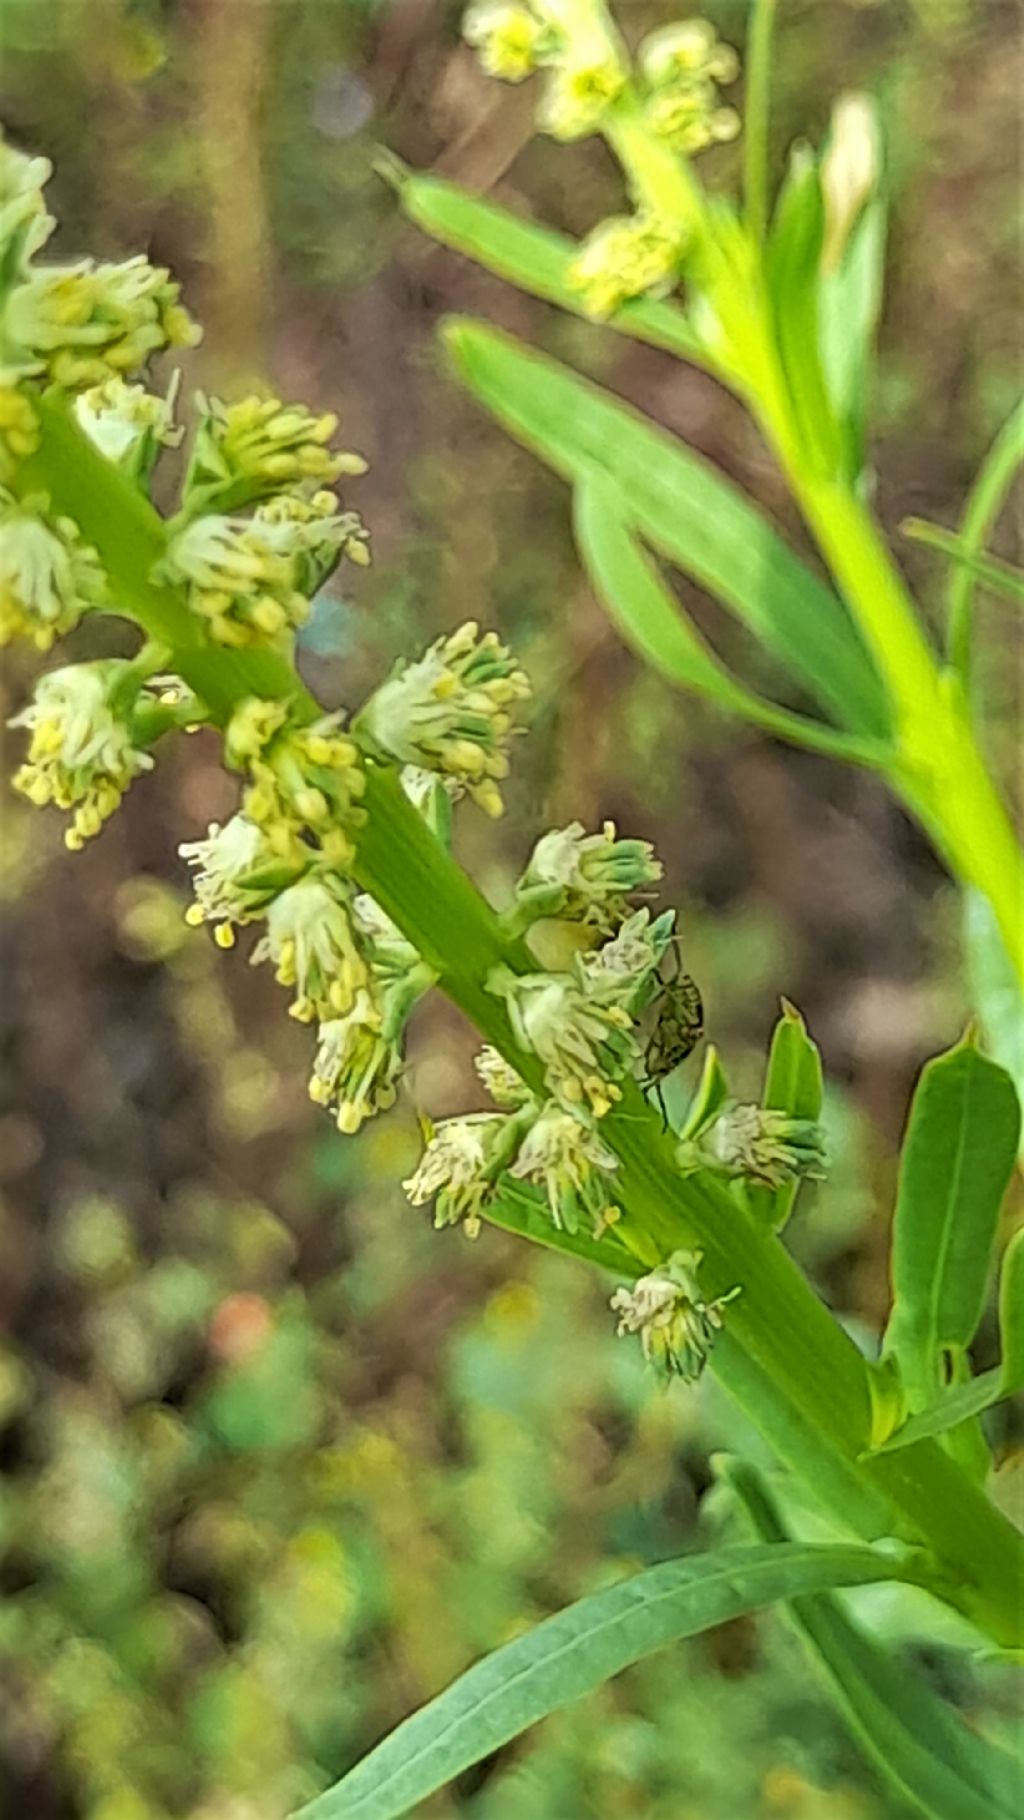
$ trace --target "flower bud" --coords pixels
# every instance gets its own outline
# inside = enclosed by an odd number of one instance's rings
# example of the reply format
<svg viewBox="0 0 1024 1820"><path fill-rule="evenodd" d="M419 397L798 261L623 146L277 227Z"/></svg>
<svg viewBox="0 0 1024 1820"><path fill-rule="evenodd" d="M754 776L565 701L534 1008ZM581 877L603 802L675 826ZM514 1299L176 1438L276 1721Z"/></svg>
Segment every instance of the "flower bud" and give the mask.
<svg viewBox="0 0 1024 1820"><path fill-rule="evenodd" d="M479 1231L482 1211L515 1136L515 1125L502 1113L479 1113L442 1121L432 1132L415 1173L402 1184L410 1201L418 1206L435 1200L435 1227L464 1223L467 1235L474 1238Z"/></svg>
<svg viewBox="0 0 1024 1820"><path fill-rule="evenodd" d="M512 712L530 693L529 682L494 633L481 634L472 620L450 636L437 640L417 662L398 665L389 680L376 691L359 714L355 725L391 758L454 778L482 808L493 815L502 812L498 781L508 774L506 750L513 733Z"/></svg>
<svg viewBox="0 0 1024 1820"><path fill-rule="evenodd" d="M641 295L665 293L677 281L685 243L678 226L661 223L654 217L641 212L631 217L611 217L599 225L582 244L567 273L570 286L579 293L586 313L599 321L613 314L623 303Z"/></svg>
<svg viewBox="0 0 1024 1820"><path fill-rule="evenodd" d="M660 880L663 871L649 842L638 840L618 840L613 822L605 822L600 834L587 835L578 821L563 829L552 831L539 839L516 889L517 898L526 898L532 893L544 894L545 914L585 922L610 933L626 915L626 896Z"/></svg>
<svg viewBox="0 0 1024 1820"><path fill-rule="evenodd" d="M635 1052L628 1014L619 1007L592 1003L572 975L546 974L516 976L507 968L496 969L488 979L488 988L506 1001L516 1041L543 1061L548 1092L569 1110L585 1108L600 1119L622 1095L615 1078L621 1077Z"/></svg>
<svg viewBox="0 0 1024 1820"><path fill-rule="evenodd" d="M697 1137L680 1145L677 1154L681 1167L688 1169L706 1167L774 1190L797 1178L824 1179L826 1158L822 1130L816 1122L792 1117L783 1111L747 1104L733 1104Z"/></svg>
<svg viewBox="0 0 1024 1820"><path fill-rule="evenodd" d="M13 786L37 806L52 805L75 812L64 842L73 852L98 833L104 821L115 811L135 776L153 767L153 757L134 743L130 703L123 700L124 687L131 684L132 665L118 660L71 665L43 676L37 683L33 702L8 724L30 730L29 758L14 775Z"/></svg>
<svg viewBox="0 0 1024 1820"><path fill-rule="evenodd" d="M718 1332L723 1328L722 1309L740 1293L739 1287L708 1303L702 1297L696 1274L702 1255L699 1251L679 1250L654 1271L638 1279L631 1289L619 1288L611 1298L610 1307L619 1317L617 1335L640 1333L645 1359L666 1375L678 1375L686 1382L695 1382L703 1372Z"/></svg>
<svg viewBox="0 0 1024 1820"><path fill-rule="evenodd" d="M43 496L20 501L0 487L0 647L19 635L30 639L40 651L47 651L58 638L73 629L85 611L106 599L106 578L95 551L81 542L76 525L68 518L52 515Z"/></svg>
<svg viewBox="0 0 1024 1820"><path fill-rule="evenodd" d="M485 73L491 77L513 83L522 82L537 68L550 35L535 14L526 5L485 0L485 4L471 6L464 19L463 34L467 42L477 50Z"/></svg>
<svg viewBox="0 0 1024 1820"><path fill-rule="evenodd" d="M334 413L312 414L304 405L285 405L275 398L248 397L231 405L199 394L197 400L202 413L184 489L185 502L198 493L205 504L219 503L226 510L295 489L328 486L343 474L356 475L366 472L366 461L350 452L331 452L327 446L339 425Z"/></svg>
<svg viewBox="0 0 1024 1820"><path fill-rule="evenodd" d="M605 1178L618 1167L617 1158L600 1140L593 1128L555 1102L549 1102L530 1126L508 1171L512 1177L539 1184L545 1191L552 1220L557 1229L576 1233L583 1219L589 1220L592 1231L599 1232L618 1216Z"/></svg>
<svg viewBox="0 0 1024 1820"><path fill-rule="evenodd" d="M141 369L153 354L167 347L194 345L200 333L179 302L180 288L165 268L155 267L142 255L123 262L98 264L88 259L72 266L36 267L8 296L4 323L9 361L16 373L39 377L70 391L80 391Z"/></svg>
<svg viewBox="0 0 1024 1820"><path fill-rule="evenodd" d="M309 852L296 842L292 855L284 859L269 846L261 829L244 815L236 814L223 826L211 823L206 839L179 844L178 852L194 870L193 885L196 901L186 913L186 920L195 927L204 922L212 923L220 946L230 946L233 941L233 929L258 919L272 898L299 878L311 859Z"/></svg>
<svg viewBox="0 0 1024 1820"><path fill-rule="evenodd" d="M359 991L367 988L370 979L369 966L354 930L346 887L337 876L327 871L310 872L272 898L266 911L266 932L252 953L253 964L268 959L274 964L277 980L295 991L290 1013L300 1021L328 1020L351 1011Z"/></svg>

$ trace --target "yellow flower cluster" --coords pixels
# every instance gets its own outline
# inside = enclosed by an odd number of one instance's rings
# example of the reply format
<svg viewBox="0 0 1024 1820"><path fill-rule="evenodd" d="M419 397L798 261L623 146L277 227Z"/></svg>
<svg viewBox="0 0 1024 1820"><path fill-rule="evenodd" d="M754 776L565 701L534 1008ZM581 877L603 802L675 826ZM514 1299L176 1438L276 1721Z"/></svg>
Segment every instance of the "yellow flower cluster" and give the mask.
<svg viewBox="0 0 1024 1820"><path fill-rule="evenodd" d="M41 651L49 650L57 638L72 630L88 607L101 603L106 596L106 579L95 551L83 544L73 521L49 512L47 499L38 497L21 502L0 486L0 647L16 636L25 636Z"/></svg>
<svg viewBox="0 0 1024 1820"><path fill-rule="evenodd" d="M391 758L454 779L488 815L498 816L503 806L498 783L508 775L507 747L514 732L513 711L531 693L528 679L493 632L481 634L475 622L469 621L453 634L435 642L416 663L400 663L391 677L375 692L356 719L355 729Z"/></svg>
<svg viewBox="0 0 1024 1820"><path fill-rule="evenodd" d="M678 1375L686 1382L695 1382L703 1372L718 1334L723 1327L722 1310L741 1293L737 1287L713 1301L705 1301L696 1275L702 1259L701 1252L679 1250L655 1271L638 1279L631 1289L621 1288L611 1297L610 1308L619 1316L618 1335L639 1334L646 1360L667 1375Z"/></svg>
<svg viewBox="0 0 1024 1820"><path fill-rule="evenodd" d="M134 778L154 765L151 754L134 743L128 706L117 698L127 689L137 695L130 664L116 660L77 664L45 674L38 682L32 704L11 720L11 726L28 728L30 735L28 758L14 774L13 786L37 807L52 805L74 812L64 843L75 852L99 832L105 820L115 811Z"/></svg>
<svg viewBox="0 0 1024 1820"><path fill-rule="evenodd" d="M340 732L341 714L327 716L308 728L288 725L288 709L280 702L249 698L234 713L224 736L228 764L247 773L250 780L243 799L243 814L260 829L270 849L284 857L294 852L297 839L307 841L328 865L344 868L354 856L351 833L360 820L359 802L365 787L361 755L356 742Z"/></svg>
<svg viewBox="0 0 1024 1820"><path fill-rule="evenodd" d="M735 109L719 105L718 86L733 83L739 72L739 60L734 48L718 40L714 27L703 19L696 18L666 26L649 35L639 47L638 65L648 91L644 117L652 131L682 153L693 156L713 143L734 139L740 131L740 119Z"/></svg>
<svg viewBox="0 0 1024 1820"><path fill-rule="evenodd" d="M586 239L568 269L569 284L578 292L587 314L600 321L610 316L625 302L645 294L669 291L677 279L685 244L680 231L641 211L632 216L612 217L599 224Z"/></svg>
<svg viewBox="0 0 1024 1820"><path fill-rule="evenodd" d="M520 82L540 68L548 73L537 117L541 129L566 142L599 131L604 115L626 87L629 60L600 0L530 0L526 3L503 4L486 1L469 9L464 22L464 36L477 50L486 73L509 82Z"/></svg>

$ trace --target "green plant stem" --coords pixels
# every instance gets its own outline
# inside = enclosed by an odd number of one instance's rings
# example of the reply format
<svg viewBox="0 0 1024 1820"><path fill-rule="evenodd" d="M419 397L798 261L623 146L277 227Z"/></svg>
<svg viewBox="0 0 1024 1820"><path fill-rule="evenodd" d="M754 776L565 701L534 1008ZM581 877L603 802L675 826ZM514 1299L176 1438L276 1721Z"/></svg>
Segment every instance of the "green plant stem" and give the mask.
<svg viewBox="0 0 1024 1820"><path fill-rule="evenodd" d="M873 656L892 703L898 748L889 779L958 876L977 887L990 903L1016 974L1024 986L1024 855L976 741L962 687L950 687L927 640L918 612L866 507L845 481L823 474L804 445L775 344L760 246L732 217L709 206L686 165L652 137L629 97L610 111L604 133L635 193L658 196L663 213L694 231L694 276L726 336L727 350L719 355L741 375L747 403L778 457L795 496ZM1006 481L1021 428L1015 417L993 450L971 521L982 537ZM755 18L755 35L765 34L756 56L768 60L771 4ZM768 80L759 63L755 87ZM756 119L754 139L762 135L762 121Z"/></svg>
<svg viewBox="0 0 1024 1820"><path fill-rule="evenodd" d="M980 555L999 514L1014 474L1024 459L1024 403L1023 399L1000 431L980 468L967 499L961 526L960 549L964 558L971 558ZM950 664L960 676L966 693L970 688L973 605L975 578L969 563L951 573L947 595L947 651Z"/></svg>
<svg viewBox="0 0 1024 1820"><path fill-rule="evenodd" d="M744 113L744 194L747 224L754 241L762 243L766 234L768 218L768 185L767 181L772 49L777 0L753 0L753 9L747 44Z"/></svg>
<svg viewBox="0 0 1024 1820"><path fill-rule="evenodd" d="M629 1084L620 1107L603 1121L602 1133L620 1160L617 1188L626 1216L616 1230L639 1260L649 1265L683 1244L704 1252L703 1279L711 1296L742 1286L712 1361L717 1375L779 1454L844 1524L871 1538L892 1532L931 1551L937 1565L937 1589L1002 1645L1020 1637L1021 1539L935 1441L926 1440L895 1454L859 1459L870 1441L871 1403L868 1367L843 1329L833 1320L775 1236L759 1225L715 1177L680 1175L671 1142L637 1088ZM313 718L320 710L285 658L267 651L229 652L213 644L176 590L154 583L151 574L165 547L162 520L88 442L58 400L44 400L42 447L20 470L16 484L22 495L46 490L56 509L74 518L105 564L121 610L171 650L171 664L223 725L235 704L252 693L289 699L298 715ZM405 797L393 768L368 766L365 825L359 834L355 875L438 971L443 989L534 1087L541 1085L538 1061L516 1050L503 1004L485 989L492 966L532 967L528 951L506 939L496 916Z"/></svg>
<svg viewBox="0 0 1024 1820"><path fill-rule="evenodd" d="M892 697L900 757L889 776L912 813L921 821L956 874L979 889L989 900L1019 979L1024 983L1024 854L975 739L961 690L945 685L912 603L866 507L840 483L824 483L790 470L791 484L830 568L863 632Z"/></svg>

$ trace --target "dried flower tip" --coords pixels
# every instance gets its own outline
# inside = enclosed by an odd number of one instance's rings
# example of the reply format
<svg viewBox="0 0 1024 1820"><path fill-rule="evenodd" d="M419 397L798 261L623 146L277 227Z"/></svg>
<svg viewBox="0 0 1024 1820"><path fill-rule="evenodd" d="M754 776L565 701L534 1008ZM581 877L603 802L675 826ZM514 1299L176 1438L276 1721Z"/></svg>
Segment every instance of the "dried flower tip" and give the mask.
<svg viewBox="0 0 1024 1820"><path fill-rule="evenodd" d="M402 1184L411 1203L418 1206L435 1200L435 1227L464 1223L468 1236L475 1237L479 1230L482 1211L507 1148L509 1122L501 1113L478 1113L442 1121L432 1132L415 1173Z"/></svg>
<svg viewBox="0 0 1024 1820"><path fill-rule="evenodd" d="M369 967L358 940L350 913L350 897L342 881L330 872L309 872L272 899L266 914L266 932L252 953L253 964L270 959L279 983L295 990L290 1013L300 1021L329 1020L351 1011L359 991L369 987Z"/></svg>
<svg viewBox="0 0 1024 1820"><path fill-rule="evenodd" d="M502 806L497 782L508 774L506 751L513 732L512 711L530 692L528 680L493 632L481 635L475 622L468 622L455 633L437 641L413 664L399 664L390 678L373 695L359 715L357 725L391 758L454 778L487 813L499 814Z"/></svg>
<svg viewBox="0 0 1024 1820"><path fill-rule="evenodd" d="M103 822L115 811L135 776L153 767L153 756L134 744L129 706L114 705L120 688L131 679L131 665L118 660L74 665L47 674L37 682L34 701L8 724L29 729L31 735L28 759L14 775L14 786L37 806L53 805L74 812L64 843L73 851L100 832Z"/></svg>
<svg viewBox="0 0 1024 1820"><path fill-rule="evenodd" d="M629 1032L630 1018L619 1007L592 1003L572 975L544 974L517 976L501 967L489 976L488 988L506 1001L516 1040L543 1062L549 1094L570 1110L588 1108L593 1117L602 1118L622 1095L615 1079L622 1076L636 1049Z"/></svg>
<svg viewBox="0 0 1024 1820"><path fill-rule="evenodd" d="M466 14L463 25L463 34L467 42L477 50L485 74L512 83L522 82L537 69L552 35L527 5L505 4L497 1L472 6Z"/></svg>
<svg viewBox="0 0 1024 1820"><path fill-rule="evenodd" d="M536 1183L545 1189L552 1220L556 1228L575 1234L584 1220L589 1220L592 1230L598 1231L618 1217L604 1178L618 1167L617 1159L590 1126L555 1102L546 1105L525 1136L508 1173L515 1178Z"/></svg>
<svg viewBox="0 0 1024 1820"><path fill-rule="evenodd" d="M77 527L70 519L49 514L47 499L38 496L21 502L0 487L0 647L19 635L30 639L40 651L47 651L57 638L71 630L90 607L101 603L106 595L106 579L95 551L81 542Z"/></svg>
<svg viewBox="0 0 1024 1820"><path fill-rule="evenodd" d="M482 1084L495 1104L505 1109L518 1109L529 1103L531 1096L529 1089L515 1070L496 1049L486 1044L474 1058L474 1066Z"/></svg>
<svg viewBox="0 0 1024 1820"><path fill-rule="evenodd" d="M129 385L119 378L112 378L79 394L75 402L75 413L83 430L106 457L132 476L148 478L161 446L177 447L183 437L183 429L174 425L174 405L179 376L176 372L165 396L153 394L140 385Z"/></svg>
<svg viewBox="0 0 1024 1820"><path fill-rule="evenodd" d="M793 1118L785 1112L749 1104L736 1104L726 1109L699 1137L680 1146L678 1159L684 1168L709 1167L775 1190L795 1178L824 1179L826 1156L821 1126L810 1120Z"/></svg>
<svg viewBox="0 0 1024 1820"><path fill-rule="evenodd" d="M38 418L30 399L13 386L0 384L0 483L12 480L20 464L35 451L39 442L39 429Z"/></svg>
<svg viewBox="0 0 1024 1820"><path fill-rule="evenodd" d="M666 1374L679 1376L686 1382L696 1382L704 1369L718 1332L723 1328L722 1309L740 1293L739 1287L708 1303L703 1299L696 1276L702 1253L694 1251L677 1251L658 1269L637 1280L632 1289L620 1288L611 1298L610 1307L619 1317L617 1335L640 1333L645 1359Z"/></svg>
<svg viewBox="0 0 1024 1820"><path fill-rule="evenodd" d="M600 224L585 240L569 269L568 278L571 287L579 293L587 314L597 319L604 319L630 299L651 293L656 294L669 290L677 278L685 244L677 225L670 226L649 215L639 213L630 217L613 217Z"/></svg>
<svg viewBox="0 0 1024 1820"><path fill-rule="evenodd" d="M367 989L359 989L347 1014L320 1023L316 1056L309 1089L310 1096L317 1104L334 1110L338 1131L353 1135L368 1118L394 1104L397 1082L403 1062L400 1044L385 1033L383 1014Z"/></svg>
<svg viewBox="0 0 1024 1820"><path fill-rule="evenodd" d="M16 371L28 376L40 376L67 390L76 392L141 369L152 355L165 347L194 345L200 333L179 302L180 288L165 268L153 267L144 256L116 264L97 264L88 260L72 266L37 267L9 295L5 315L5 333Z"/></svg>
<svg viewBox="0 0 1024 1820"><path fill-rule="evenodd" d="M213 497L220 492L230 492L229 504L235 507L291 488L330 484L343 475L357 475L366 472L366 461L351 452L331 452L327 446L338 427L338 419L331 411L315 415L302 405L284 405L279 399L251 396L231 405L197 394L197 403L202 413L185 489L186 498L199 489Z"/></svg>
<svg viewBox="0 0 1024 1820"><path fill-rule="evenodd" d="M194 870L193 885L196 900L186 913L186 920L195 927L205 922L214 925L216 939L222 947L233 943L233 928L254 921L277 894L298 879L308 863L310 854L297 843L290 858L283 858L268 846L262 830L242 814L236 814L223 826L210 824L206 839L180 844L178 852Z"/></svg>
<svg viewBox="0 0 1024 1820"><path fill-rule="evenodd" d="M517 894L539 889L556 891L561 895L548 913L567 919L585 921L610 932L623 919L628 894L659 881L663 870L650 843L640 840L618 840L614 823L608 821L599 834L588 835L579 821L545 835L537 843L517 889Z"/></svg>

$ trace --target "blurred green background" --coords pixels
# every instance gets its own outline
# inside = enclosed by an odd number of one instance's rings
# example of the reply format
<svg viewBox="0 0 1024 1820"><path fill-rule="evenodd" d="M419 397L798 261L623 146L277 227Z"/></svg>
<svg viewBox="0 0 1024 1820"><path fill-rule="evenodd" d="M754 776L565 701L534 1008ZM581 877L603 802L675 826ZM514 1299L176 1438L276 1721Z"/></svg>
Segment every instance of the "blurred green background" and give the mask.
<svg viewBox="0 0 1024 1820"><path fill-rule="evenodd" d="M304 1097L309 1045L271 979L184 928L185 874L174 847L229 811L233 792L203 734L172 749L98 841L69 860L56 826L5 794L0 824L4 983L0 1099L0 1812L17 1820L280 1820L471 1660L567 1600L696 1542L711 1452L749 1439L713 1383L660 1395L611 1328L605 1282L498 1235L435 1234L399 1190L419 1147L414 1102L437 1114L476 1105L471 1034L440 1002L419 1020L407 1098L356 1140L342 1139ZM445 0L0 0L4 121L16 141L55 160L56 257L148 251L174 268L207 332L184 381L234 393L259 380L342 415L344 439L373 463L349 494L373 528L375 568L334 581L306 634L304 667L325 701L355 703L392 660L469 616L501 627L536 679L537 702L499 827L463 810L458 848L488 893L499 896L543 827L609 816L656 841L715 1037L741 1091L754 1091L780 991L800 1004L827 1058L832 1180L803 1203L792 1241L830 1303L867 1337L885 1318L888 1214L899 1134L920 1062L957 1035L966 1013L954 894L925 843L874 782L732 724L654 680L616 642L575 569L564 491L463 398L444 374L433 331L445 310L481 311L583 367L651 411L745 484L800 539L778 476L737 406L704 377L515 295L403 226L371 163L379 143L577 233L621 203L602 147L528 140L530 96L482 80ZM888 127L895 218L874 439L879 508L927 602L941 587L939 560L897 538L908 512L953 524L967 483L1019 385L1020 30L1015 0L781 0L776 147L824 128L835 92L864 83L882 96ZM859 1758L781 1618L737 1622L640 1667L483 1765L420 1811L439 1820L878 1820L894 1811ZM997 1728L1013 1722L1005 1670L965 1667L902 1594L870 1605L882 1633L905 1637L940 1689ZM991 607L981 650L993 750L1007 756L1016 724L1009 625ZM620 11L629 36L672 16L672 8L629 0ZM20 704L34 666L15 652L3 677L5 712ZM77 651L118 649L123 632L110 621L76 634ZM707 7L725 37L742 41L746 0ZM996 1433L1007 1485L1021 1457L1007 1413ZM733 147L706 159L710 182L732 180Z"/></svg>

